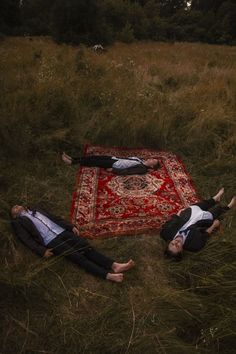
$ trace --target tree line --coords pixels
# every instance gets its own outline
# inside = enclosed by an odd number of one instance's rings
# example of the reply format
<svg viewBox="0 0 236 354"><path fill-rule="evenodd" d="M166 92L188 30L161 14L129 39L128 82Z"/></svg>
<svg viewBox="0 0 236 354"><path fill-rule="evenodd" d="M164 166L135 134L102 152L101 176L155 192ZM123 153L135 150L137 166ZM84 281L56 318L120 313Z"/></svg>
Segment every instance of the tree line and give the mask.
<svg viewBox="0 0 236 354"><path fill-rule="evenodd" d="M123 41L128 43L137 40L172 41L199 41L209 43L227 44L236 45L236 0L194 0L190 1L184 0L0 0L0 34L5 35L51 35L56 41L74 44L82 43L91 45L95 43L110 44L117 40Z"/></svg>

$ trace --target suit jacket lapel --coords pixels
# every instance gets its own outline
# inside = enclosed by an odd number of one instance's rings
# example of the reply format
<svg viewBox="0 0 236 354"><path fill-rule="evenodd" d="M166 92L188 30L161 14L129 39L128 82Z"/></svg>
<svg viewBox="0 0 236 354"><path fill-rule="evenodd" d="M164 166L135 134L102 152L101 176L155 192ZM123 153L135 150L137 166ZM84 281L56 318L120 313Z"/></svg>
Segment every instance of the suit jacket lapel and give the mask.
<svg viewBox="0 0 236 354"><path fill-rule="evenodd" d="M32 221L26 216L20 216L19 219L19 221L24 228L33 236L38 239L42 242L43 242L42 238L40 234Z"/></svg>

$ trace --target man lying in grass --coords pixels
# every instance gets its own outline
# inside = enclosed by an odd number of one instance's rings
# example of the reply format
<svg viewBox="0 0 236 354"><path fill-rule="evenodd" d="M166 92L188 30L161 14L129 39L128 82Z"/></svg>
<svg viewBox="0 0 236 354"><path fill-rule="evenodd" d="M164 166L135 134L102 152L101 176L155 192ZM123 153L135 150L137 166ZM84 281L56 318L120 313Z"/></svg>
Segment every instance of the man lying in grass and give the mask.
<svg viewBox="0 0 236 354"><path fill-rule="evenodd" d="M134 266L133 260L130 260L126 263L118 263L95 250L88 242L86 239L80 237L77 227L72 224L45 211L38 208L34 209L27 208L19 205L14 205L11 210L12 226L17 237L27 246L33 251L43 257L48 258L54 255L63 255L70 260L76 263L87 271L102 278L116 282L122 282L123 278L123 272L128 270Z"/></svg>
<svg viewBox="0 0 236 354"><path fill-rule="evenodd" d="M98 167L108 169L109 171L119 175L144 174L153 169L154 170L159 169L160 165L157 159L152 158L144 160L137 157L133 157L121 158L112 156L96 155L84 156L76 158L73 158L64 152L62 155L62 159L65 163L69 165L76 164L80 164L81 166L94 167Z"/></svg>
<svg viewBox="0 0 236 354"><path fill-rule="evenodd" d="M169 221L164 224L160 233L161 236L168 244L164 254L168 257L177 260L181 260L183 256L183 250L186 250L196 252L202 249L205 245L210 235L215 229L219 227L220 223L218 219L221 215L236 205L236 196L234 196L228 205L222 208L219 203L224 192L224 187L213 197L208 200L204 200L178 212L178 214L173 215Z"/></svg>

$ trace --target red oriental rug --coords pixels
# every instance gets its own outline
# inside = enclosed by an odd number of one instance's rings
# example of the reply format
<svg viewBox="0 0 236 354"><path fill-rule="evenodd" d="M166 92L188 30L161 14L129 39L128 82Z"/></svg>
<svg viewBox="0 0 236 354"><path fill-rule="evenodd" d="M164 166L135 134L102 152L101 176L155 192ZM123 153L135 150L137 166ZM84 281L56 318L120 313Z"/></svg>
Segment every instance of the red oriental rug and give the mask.
<svg viewBox="0 0 236 354"><path fill-rule="evenodd" d="M169 217L180 209L199 200L194 187L188 174L183 164L177 156L169 152L157 151L146 149L137 149L111 148L96 146L86 146L85 155L108 155L121 157L136 156L144 159L149 158L157 158L161 164L161 168L156 171L152 171L144 175L117 176L103 169L99 168L80 167L78 174L76 189L73 196L71 211L71 216L72 222L78 226L82 236L90 238L113 237L124 235L134 235L142 233L158 232L161 226Z"/></svg>

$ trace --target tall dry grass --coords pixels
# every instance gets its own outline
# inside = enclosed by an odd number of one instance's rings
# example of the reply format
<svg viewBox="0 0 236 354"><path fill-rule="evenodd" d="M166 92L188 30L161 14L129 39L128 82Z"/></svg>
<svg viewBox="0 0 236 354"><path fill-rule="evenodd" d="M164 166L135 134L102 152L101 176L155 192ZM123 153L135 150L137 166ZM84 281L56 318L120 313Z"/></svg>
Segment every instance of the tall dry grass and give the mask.
<svg viewBox="0 0 236 354"><path fill-rule="evenodd" d="M236 149L235 101L236 89L236 51L234 47L213 46L198 44L136 43L128 45L118 43L99 56L89 48L57 45L48 38L11 38L0 43L0 110L1 172L0 176L1 236L1 321L3 329L0 352L5 353L144 353L233 353L235 346L235 213L231 212L224 221L222 231L212 239L202 252L188 256L178 265L163 260L163 245L158 237L143 236L93 242L107 254L121 260L133 257L137 264L136 268L125 276L125 282L120 285L103 282L87 274L62 259L44 261L33 255L15 240L9 227L8 210L14 203L41 204L67 218L76 171L65 167L60 160L60 152L64 150L78 155L85 143L139 147L144 146L173 151L182 157L200 193L207 197L223 184L226 188L225 203L235 193Z"/></svg>

